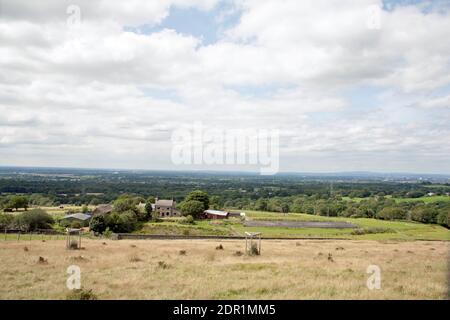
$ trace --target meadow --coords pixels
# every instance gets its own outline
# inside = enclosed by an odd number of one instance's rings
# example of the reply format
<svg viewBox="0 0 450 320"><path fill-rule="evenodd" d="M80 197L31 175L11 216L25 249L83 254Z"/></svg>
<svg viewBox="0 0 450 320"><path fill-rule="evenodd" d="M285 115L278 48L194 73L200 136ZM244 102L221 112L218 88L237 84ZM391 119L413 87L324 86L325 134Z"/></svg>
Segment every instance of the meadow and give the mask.
<svg viewBox="0 0 450 320"><path fill-rule="evenodd" d="M325 221L348 222L356 226L356 229L349 228L345 229L329 228L297 228L275 227L252 227L244 226L240 218L231 218L224 220L198 220L193 224L181 224L179 218L165 218L158 222L147 222L135 233L148 234L195 236L209 235L220 236L243 236L246 231L255 232L262 232L262 237L287 238L328 238L362 240L450 240L450 230L442 226L434 224L425 224L412 221L392 221L368 218L330 217L298 213L290 213L286 214L274 212L251 211L245 210L247 219L252 220L285 221ZM81 206L64 206L64 208L54 207L41 207L55 218L61 218L69 212L81 212ZM8 235L7 238L15 239L16 235Z"/></svg>
<svg viewBox="0 0 450 320"><path fill-rule="evenodd" d="M426 203L441 202L450 202L450 196L442 195L425 196L414 198L403 198L393 197L389 195L388 194L385 198L394 200L396 203L409 202L422 202ZM346 201L350 201L359 202L363 200L367 200L367 198L355 197L349 198L351 197L342 197L342 199Z"/></svg>
<svg viewBox="0 0 450 320"><path fill-rule="evenodd" d="M106 240L83 239L83 250L66 250L64 240L0 241L0 299L66 299L70 292L66 287L67 269L72 264L81 268L81 284L84 289L90 290L100 299L449 299L449 242L437 241L408 241L296 240L262 240L261 256L238 255L237 252L243 253L245 243L241 240ZM366 285L369 275L366 271L369 265L378 265L381 271L381 288L370 290ZM216 248L222 244L222 251Z"/></svg>
<svg viewBox="0 0 450 320"><path fill-rule="evenodd" d="M188 225L177 223L177 219L170 219L159 222L150 222L145 224L137 233L193 236L202 235L231 236L240 236L244 235L246 231L253 232L262 232L262 237L287 238L329 238L363 240L450 240L450 230L442 226L431 224L424 224L411 221L389 221L367 218L326 217L314 215L293 213L288 214L254 211L246 211L247 219L254 220L287 221L327 221L348 222L353 224L358 228L348 228L344 229L332 228L297 228L275 227L252 227L244 226L241 220L237 218L232 218L225 220L204 220L196 221L194 225Z"/></svg>

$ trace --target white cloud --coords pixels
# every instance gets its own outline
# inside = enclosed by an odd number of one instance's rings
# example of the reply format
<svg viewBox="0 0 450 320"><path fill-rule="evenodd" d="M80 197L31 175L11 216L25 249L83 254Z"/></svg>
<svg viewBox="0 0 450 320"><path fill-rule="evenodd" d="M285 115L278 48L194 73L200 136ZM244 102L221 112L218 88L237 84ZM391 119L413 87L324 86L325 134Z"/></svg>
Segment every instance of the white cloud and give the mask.
<svg viewBox="0 0 450 320"><path fill-rule="evenodd" d="M78 1L82 14L82 23L79 28L70 28L66 22L68 1L47 1L38 6L25 1L3 1L0 35L0 151L4 164L25 164L24 155L31 165L109 166L159 168L170 167L170 133L179 125L198 121L215 128L279 128L283 134L282 155L285 167L292 169L296 162L309 169L327 171L326 163L315 158L322 153L333 168L340 168L332 159L335 153L343 169L349 163L374 170L393 168L377 158L379 154L392 155L398 170L402 170L401 162L416 170L426 170L423 157L440 164L443 157L450 155L450 144L445 139L450 132L444 121L449 120L450 48L450 13L425 13L414 5L381 12L381 29L367 29L367 6L381 3L373 0L343 1L282 1L263 0L235 1L235 8L242 10L240 20L215 43L203 45L201 40L181 30L164 29L140 34L125 31L125 26L161 25L173 5L182 8L192 7L207 11L215 8L217 1L135 1ZM384 94L354 102L350 93L364 86L385 90ZM367 159L367 163L352 162L339 156L345 153ZM100 156L112 149L109 164ZM450 166L435 169L450 172ZM414 155L421 159L413 165Z"/></svg>

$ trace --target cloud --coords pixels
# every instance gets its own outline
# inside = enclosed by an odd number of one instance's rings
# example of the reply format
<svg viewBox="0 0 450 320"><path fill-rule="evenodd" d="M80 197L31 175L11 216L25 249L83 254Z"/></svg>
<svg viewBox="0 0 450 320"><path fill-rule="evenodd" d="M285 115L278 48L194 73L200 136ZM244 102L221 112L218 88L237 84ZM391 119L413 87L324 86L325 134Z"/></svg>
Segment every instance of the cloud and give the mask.
<svg viewBox="0 0 450 320"><path fill-rule="evenodd" d="M241 12L235 24L226 26L216 42L207 44L181 29L149 29L144 26L161 24L173 8L194 8L217 17L219 25L231 9L218 7L218 1L77 1L81 11L81 25L74 27L67 23L69 1L44 1L39 6L21 0L2 2L0 33L0 149L4 164L170 168L170 134L176 127L198 121L212 128L268 128L279 129L282 135L282 169L291 168L328 171L328 167L347 169L350 162L358 169L408 168L427 171L426 163L437 163L436 170L450 172L449 164L443 165L442 158L450 156L449 129L450 42L450 24L449 13L440 6L436 10L410 5L396 6L388 11L380 9L380 29L369 29L367 23L369 6L383 7L381 1L367 0L350 1L236 0L232 6L233 13ZM355 102L351 94L364 95L363 86L382 94L367 96ZM130 32L127 26L134 26L142 32ZM110 153L109 162L101 157ZM365 161L348 160L352 156ZM395 165L388 165L391 156ZM320 154L327 160L317 160Z"/></svg>

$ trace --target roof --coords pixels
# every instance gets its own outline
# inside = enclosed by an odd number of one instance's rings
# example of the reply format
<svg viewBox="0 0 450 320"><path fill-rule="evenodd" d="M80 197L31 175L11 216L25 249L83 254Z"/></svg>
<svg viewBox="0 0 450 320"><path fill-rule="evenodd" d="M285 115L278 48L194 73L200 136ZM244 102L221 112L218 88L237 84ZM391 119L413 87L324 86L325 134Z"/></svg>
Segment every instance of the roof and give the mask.
<svg viewBox="0 0 450 320"><path fill-rule="evenodd" d="M73 214L67 215L62 219L75 219L85 221L90 219L91 217L91 216L86 214L80 213L77 213Z"/></svg>
<svg viewBox="0 0 450 320"><path fill-rule="evenodd" d="M165 206L172 207L174 206L174 202L176 201L172 200L158 200L160 199L156 200L155 205L158 206Z"/></svg>
<svg viewBox="0 0 450 320"><path fill-rule="evenodd" d="M229 213L224 211L214 210L205 210L204 213L212 215L224 216L228 216Z"/></svg>
<svg viewBox="0 0 450 320"><path fill-rule="evenodd" d="M97 207L97 208L93 210L92 215L101 215L106 214L112 212L113 208L113 206L108 204L109 205L101 205Z"/></svg>

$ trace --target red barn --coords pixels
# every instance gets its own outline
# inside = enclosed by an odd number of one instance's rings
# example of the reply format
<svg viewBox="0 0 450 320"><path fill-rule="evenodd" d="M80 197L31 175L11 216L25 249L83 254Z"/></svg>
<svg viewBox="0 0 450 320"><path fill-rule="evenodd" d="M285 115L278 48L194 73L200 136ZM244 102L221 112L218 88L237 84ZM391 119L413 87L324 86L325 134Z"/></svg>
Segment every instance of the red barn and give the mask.
<svg viewBox="0 0 450 320"><path fill-rule="evenodd" d="M202 213L204 214L204 218L209 219L224 219L228 218L229 214L229 212L216 210L206 210Z"/></svg>

